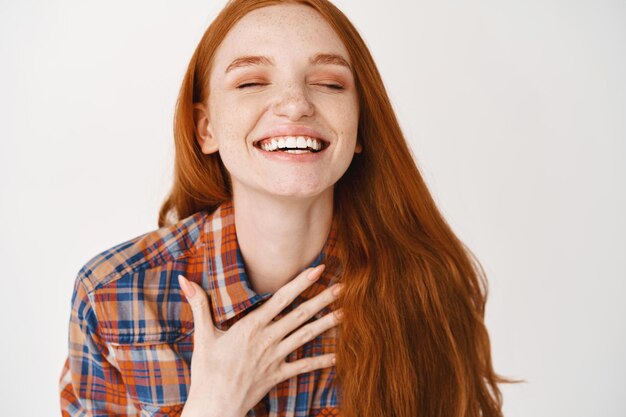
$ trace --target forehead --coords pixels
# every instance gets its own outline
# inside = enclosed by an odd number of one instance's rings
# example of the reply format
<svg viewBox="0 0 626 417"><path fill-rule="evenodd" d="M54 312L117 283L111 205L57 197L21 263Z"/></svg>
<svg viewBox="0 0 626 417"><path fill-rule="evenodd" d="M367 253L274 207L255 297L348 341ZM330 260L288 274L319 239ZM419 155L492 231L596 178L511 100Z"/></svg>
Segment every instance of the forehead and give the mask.
<svg viewBox="0 0 626 417"><path fill-rule="evenodd" d="M341 40L331 27L318 12L308 6L296 4L285 4L268 6L254 10L242 17L230 30L218 48L215 55L215 69L224 68L235 58L242 55L267 55L272 56L278 61L285 57L297 56L308 57L319 52L340 54L349 62L349 55Z"/></svg>

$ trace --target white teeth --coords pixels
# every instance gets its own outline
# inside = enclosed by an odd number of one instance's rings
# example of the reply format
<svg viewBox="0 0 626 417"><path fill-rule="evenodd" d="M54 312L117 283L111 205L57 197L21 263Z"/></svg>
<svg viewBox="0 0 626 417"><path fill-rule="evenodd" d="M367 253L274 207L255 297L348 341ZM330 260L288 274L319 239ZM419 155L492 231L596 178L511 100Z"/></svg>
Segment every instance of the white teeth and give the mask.
<svg viewBox="0 0 626 417"><path fill-rule="evenodd" d="M287 137L286 142L286 147L289 148L296 148L297 146L297 141L296 137Z"/></svg>
<svg viewBox="0 0 626 417"><path fill-rule="evenodd" d="M323 146L321 141L314 138L303 136L285 136L281 137L277 137L264 141L260 146L260 148L266 151L270 151L283 150L290 153L300 153L309 152L312 150L317 151L321 150Z"/></svg>

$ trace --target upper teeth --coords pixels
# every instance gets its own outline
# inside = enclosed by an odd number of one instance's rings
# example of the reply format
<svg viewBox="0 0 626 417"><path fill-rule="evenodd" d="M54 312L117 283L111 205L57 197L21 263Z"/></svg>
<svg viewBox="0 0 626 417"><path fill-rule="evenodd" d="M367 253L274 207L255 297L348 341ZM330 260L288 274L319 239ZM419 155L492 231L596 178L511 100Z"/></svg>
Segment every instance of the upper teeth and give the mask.
<svg viewBox="0 0 626 417"><path fill-rule="evenodd" d="M283 136L279 137L264 140L260 145L261 148L266 151L273 151L278 149L293 148L305 149L309 148L317 151L322 148L322 142L315 138L304 136Z"/></svg>

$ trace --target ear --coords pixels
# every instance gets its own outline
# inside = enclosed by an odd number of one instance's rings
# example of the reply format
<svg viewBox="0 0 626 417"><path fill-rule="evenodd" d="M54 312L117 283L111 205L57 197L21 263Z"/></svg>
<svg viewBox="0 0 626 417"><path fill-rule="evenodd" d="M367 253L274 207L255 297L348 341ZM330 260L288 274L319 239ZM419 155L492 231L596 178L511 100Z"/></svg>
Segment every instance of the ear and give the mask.
<svg viewBox="0 0 626 417"><path fill-rule="evenodd" d="M212 130L208 115L208 110L204 103L194 103L193 108L193 114L195 126L195 131L196 137L203 153L208 154L215 153L218 149L218 145Z"/></svg>
<svg viewBox="0 0 626 417"><path fill-rule="evenodd" d="M362 146L359 138L357 138L357 140L355 148L355 153L361 153L362 151Z"/></svg>

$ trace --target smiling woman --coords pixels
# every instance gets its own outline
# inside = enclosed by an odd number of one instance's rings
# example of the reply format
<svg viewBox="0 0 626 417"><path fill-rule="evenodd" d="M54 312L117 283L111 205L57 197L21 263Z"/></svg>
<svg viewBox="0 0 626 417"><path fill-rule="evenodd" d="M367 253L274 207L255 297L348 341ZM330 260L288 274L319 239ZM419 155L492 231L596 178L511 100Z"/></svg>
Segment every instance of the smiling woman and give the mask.
<svg viewBox="0 0 626 417"><path fill-rule="evenodd" d="M193 106L196 113L196 134L205 155L219 151L220 157L229 174L235 195L240 189L245 202L249 195L270 197L270 201L276 201L276 196L323 199L327 208L331 206L333 187L349 166L356 149L359 114L359 103L348 51L328 22L312 8L304 5L274 5L256 9L246 14L228 32L214 54L210 68L208 92ZM307 139L317 152L307 150Z"/></svg>
<svg viewBox="0 0 626 417"><path fill-rule="evenodd" d="M345 15L327 0L231 0L204 34L190 62L177 103L175 122L175 183L159 214L159 228L106 250L89 261L77 276L72 302L69 353L60 381L62 415L306 416L341 415L348 417L502 416L499 382L509 382L492 370L489 339L484 320L486 282L479 263L448 226L438 210L412 158L374 62L361 37Z"/></svg>

